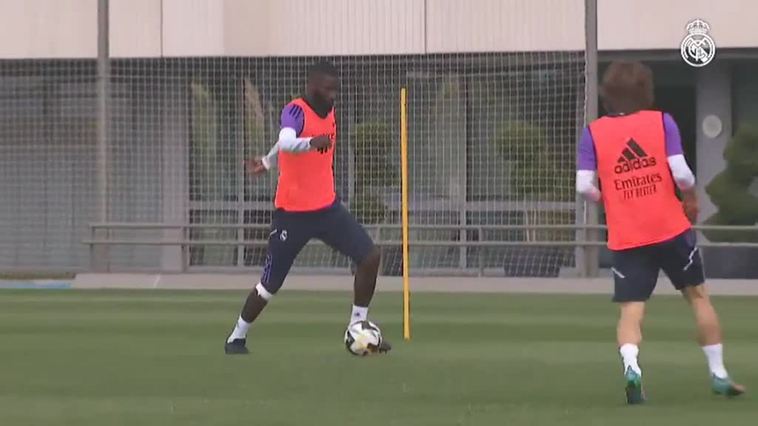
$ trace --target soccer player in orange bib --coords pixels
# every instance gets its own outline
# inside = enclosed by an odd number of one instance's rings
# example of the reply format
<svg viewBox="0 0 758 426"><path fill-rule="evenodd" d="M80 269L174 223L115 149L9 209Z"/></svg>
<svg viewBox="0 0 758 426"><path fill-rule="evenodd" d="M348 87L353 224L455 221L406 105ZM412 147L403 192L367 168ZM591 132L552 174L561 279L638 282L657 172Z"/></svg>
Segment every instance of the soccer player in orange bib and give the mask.
<svg viewBox="0 0 758 426"><path fill-rule="evenodd" d="M275 199L275 208L268 244L268 251L261 279L249 294L233 330L226 340L225 349L226 354L247 354L246 338L249 327L281 287L296 257L309 240L317 238L352 259L357 266L354 284L354 302L348 324L367 320L368 308L374 293L380 259L380 253L365 230L340 202L335 190L333 164L337 132L334 104L339 87L337 71L330 63L320 62L309 67L305 96L291 101L282 111L279 139L267 156L247 162L248 171L256 175L276 166L280 170ZM388 352L392 346L383 340L375 352Z"/></svg>
<svg viewBox="0 0 758 426"><path fill-rule="evenodd" d="M691 224L697 220L698 210L694 176L684 157L679 130L670 114L651 109L653 104L653 83L651 70L639 62L613 62L603 76L601 88L602 103L609 114L594 121L585 129L579 144L576 181L577 191L593 202L603 201L607 218L609 249L613 252L614 299L620 306L620 317L617 328L617 341L624 368L627 403L638 404L645 400L638 357L645 303L651 296L661 270L665 273L676 288L682 292L694 312L698 331L698 341L707 359L711 377L711 387L715 393L730 396L742 394L746 389L731 380L723 363L722 335L718 316L708 296L701 258ZM676 194L677 186L682 196L681 202ZM596 175L600 183L600 190L595 184Z"/></svg>

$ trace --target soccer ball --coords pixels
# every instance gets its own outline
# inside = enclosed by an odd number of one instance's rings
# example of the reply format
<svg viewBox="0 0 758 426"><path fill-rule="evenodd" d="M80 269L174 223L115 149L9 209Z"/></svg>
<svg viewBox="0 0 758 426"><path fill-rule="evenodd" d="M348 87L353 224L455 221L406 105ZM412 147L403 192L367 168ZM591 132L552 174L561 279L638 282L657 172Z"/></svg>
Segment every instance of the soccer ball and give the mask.
<svg viewBox="0 0 758 426"><path fill-rule="evenodd" d="M350 324L345 332L344 339L346 349L352 354L358 356L365 356L377 352L382 342L382 336L379 327L375 324L366 320L364 321L358 321Z"/></svg>

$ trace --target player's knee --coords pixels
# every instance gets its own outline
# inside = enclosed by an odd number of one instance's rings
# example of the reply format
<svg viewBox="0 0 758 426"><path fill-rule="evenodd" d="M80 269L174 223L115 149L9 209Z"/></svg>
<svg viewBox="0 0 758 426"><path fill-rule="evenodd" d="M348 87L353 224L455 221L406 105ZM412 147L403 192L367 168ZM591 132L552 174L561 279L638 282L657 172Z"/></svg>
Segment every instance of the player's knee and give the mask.
<svg viewBox="0 0 758 426"><path fill-rule="evenodd" d="M691 303L696 302L700 303L705 302L709 300L708 294L706 290L705 285L701 284L701 285L686 287L682 290L682 292L686 299Z"/></svg>
<svg viewBox="0 0 758 426"><path fill-rule="evenodd" d="M260 282L255 286L255 290L260 298L268 302L271 300L278 290L278 287L274 288L269 284L264 284Z"/></svg>
<svg viewBox="0 0 758 426"><path fill-rule="evenodd" d="M381 253L378 247L373 247L367 256L366 255L359 265L358 264L359 268L369 268L374 269L378 268L380 263L381 257Z"/></svg>
<svg viewBox="0 0 758 426"><path fill-rule="evenodd" d="M620 322L640 322L644 318L645 306L645 302L625 302L620 304Z"/></svg>

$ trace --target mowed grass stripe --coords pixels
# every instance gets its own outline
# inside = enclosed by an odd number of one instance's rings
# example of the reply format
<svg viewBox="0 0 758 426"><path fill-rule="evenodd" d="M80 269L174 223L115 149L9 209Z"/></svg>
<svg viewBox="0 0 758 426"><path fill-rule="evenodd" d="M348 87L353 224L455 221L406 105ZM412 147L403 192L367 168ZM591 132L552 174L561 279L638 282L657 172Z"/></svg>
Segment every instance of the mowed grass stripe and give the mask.
<svg viewBox="0 0 758 426"><path fill-rule="evenodd" d="M641 359L651 404L631 409L624 405L620 365L614 342L616 308L603 296L448 294L416 294L413 299L414 339L409 343L401 342L400 299L397 294L378 294L371 313L396 348L390 356L361 359L348 355L341 342L351 300L349 293L281 292L250 332L251 357L226 357L221 345L240 308L245 292L89 291L0 291L0 424L17 425L272 425L583 425L690 425L717 422L745 425L754 423L758 405L751 393L741 400L727 401L710 395L704 358L693 339L694 327L686 304L676 297L657 297L651 304ZM726 362L734 376L748 385L758 382L754 366L758 351L758 298L716 298L727 333Z"/></svg>

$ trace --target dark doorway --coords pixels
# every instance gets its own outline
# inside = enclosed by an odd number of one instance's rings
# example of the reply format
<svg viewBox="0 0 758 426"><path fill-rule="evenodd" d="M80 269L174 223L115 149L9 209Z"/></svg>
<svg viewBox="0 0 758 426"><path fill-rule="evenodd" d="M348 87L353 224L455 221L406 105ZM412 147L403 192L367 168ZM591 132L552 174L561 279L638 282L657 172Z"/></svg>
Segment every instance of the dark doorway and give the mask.
<svg viewBox="0 0 758 426"><path fill-rule="evenodd" d="M655 89L656 107L661 110L670 113L677 123L681 134L683 147L687 161L694 173L697 174L696 165L696 114L695 107L696 103L695 90L694 86L667 86L657 86Z"/></svg>

